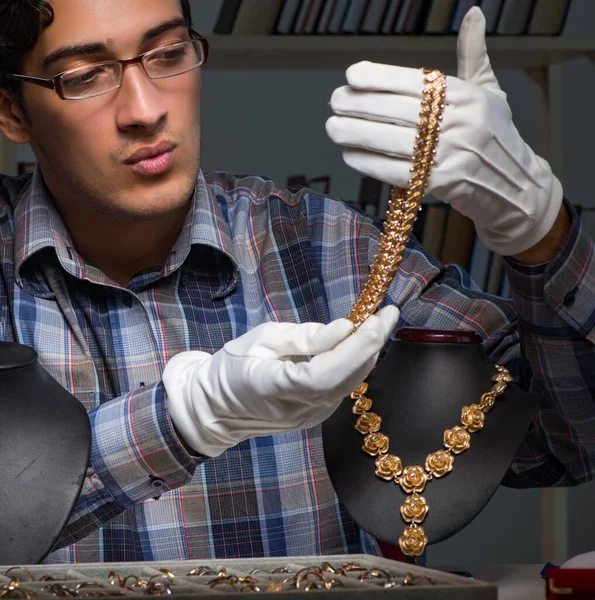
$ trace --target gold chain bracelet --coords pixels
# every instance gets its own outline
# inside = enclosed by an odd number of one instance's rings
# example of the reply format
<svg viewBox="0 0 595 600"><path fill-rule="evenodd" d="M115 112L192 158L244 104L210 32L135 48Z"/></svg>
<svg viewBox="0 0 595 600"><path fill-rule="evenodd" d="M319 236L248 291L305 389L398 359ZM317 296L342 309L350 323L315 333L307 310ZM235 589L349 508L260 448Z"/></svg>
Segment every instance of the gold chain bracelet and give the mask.
<svg viewBox="0 0 595 600"><path fill-rule="evenodd" d="M371 267L369 275L362 291L347 318L353 322L355 330L374 312L383 299L396 273L404 254L405 248L424 197L431 169L434 163L446 95L446 78L440 71L423 69L425 86L422 97L420 117L413 155L412 177L408 189L392 188L383 232L380 236L378 252Z"/></svg>

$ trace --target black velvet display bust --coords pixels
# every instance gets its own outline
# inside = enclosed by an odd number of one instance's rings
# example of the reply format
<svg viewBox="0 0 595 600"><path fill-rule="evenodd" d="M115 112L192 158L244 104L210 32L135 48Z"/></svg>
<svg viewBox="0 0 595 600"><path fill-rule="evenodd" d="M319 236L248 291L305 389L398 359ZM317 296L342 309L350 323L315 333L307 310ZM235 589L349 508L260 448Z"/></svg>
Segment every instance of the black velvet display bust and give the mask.
<svg viewBox="0 0 595 600"><path fill-rule="evenodd" d="M462 406L479 403L481 395L491 389L496 371L481 344L481 338L473 332L442 332L404 328L397 333L386 354L367 379L369 386L366 396L373 401L371 411L382 417L380 431L390 438L389 452L401 458L403 466L424 465L427 454L443 449L443 432L460 424ZM536 407L536 397L511 382L486 416L484 429L471 434L471 448L455 456L453 471L428 483L423 493L430 510L422 524L430 544L444 540L461 530L477 516L498 488L527 430ZM339 408L323 425L323 444L328 473L338 496L352 517L361 527L380 540L396 545L406 525L400 514L400 508L407 496L398 485L375 476L375 459L362 450L364 436L353 428L358 417L352 413L353 400L346 398Z"/></svg>
<svg viewBox="0 0 595 600"><path fill-rule="evenodd" d="M0 343L0 565L35 564L41 562L54 545L68 520L83 485L91 448L91 430L86 410L81 403L50 376L39 364L36 352L31 348L20 344Z"/></svg>

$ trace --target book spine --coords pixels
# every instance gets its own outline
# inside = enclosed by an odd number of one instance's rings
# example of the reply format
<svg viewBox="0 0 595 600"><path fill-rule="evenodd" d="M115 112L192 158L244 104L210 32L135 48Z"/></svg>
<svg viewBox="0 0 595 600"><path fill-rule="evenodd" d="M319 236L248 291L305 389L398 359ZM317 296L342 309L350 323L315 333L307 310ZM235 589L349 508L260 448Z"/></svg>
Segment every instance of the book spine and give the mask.
<svg viewBox="0 0 595 600"><path fill-rule="evenodd" d="M389 5L385 14L383 22L381 29L381 34L392 34L397 19L402 5L402 0L389 0Z"/></svg>
<svg viewBox="0 0 595 600"><path fill-rule="evenodd" d="M213 31L216 34L231 34L238 11L242 0L225 0L223 4Z"/></svg>
<svg viewBox="0 0 595 600"><path fill-rule="evenodd" d="M367 34L376 34L380 33L382 22L388 6L388 0L371 0L368 5L366 13L362 20L362 25L360 29L360 33Z"/></svg>
<svg viewBox="0 0 595 600"><path fill-rule="evenodd" d="M331 19L327 33L332 34L336 34L340 33L344 18L349 7L351 0L338 0L337 5Z"/></svg>
<svg viewBox="0 0 595 600"><path fill-rule="evenodd" d="M341 33L348 34L355 34L359 32L359 29L368 4L369 0L351 0L350 5L341 28Z"/></svg>
<svg viewBox="0 0 595 600"><path fill-rule="evenodd" d="M337 0L325 0L318 23L316 29L316 33L321 34L326 34L328 30L332 16L337 5Z"/></svg>
<svg viewBox="0 0 595 600"><path fill-rule="evenodd" d="M279 14L279 17L275 26L275 33L280 34L289 34L293 30L293 26L302 2L302 0L285 0L282 8Z"/></svg>

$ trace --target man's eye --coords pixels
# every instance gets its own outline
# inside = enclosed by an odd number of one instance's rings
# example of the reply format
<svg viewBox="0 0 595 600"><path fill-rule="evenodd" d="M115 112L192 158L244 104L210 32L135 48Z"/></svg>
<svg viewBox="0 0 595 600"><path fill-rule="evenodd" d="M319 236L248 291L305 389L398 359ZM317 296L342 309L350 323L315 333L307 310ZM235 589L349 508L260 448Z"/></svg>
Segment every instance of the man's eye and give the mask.
<svg viewBox="0 0 595 600"><path fill-rule="evenodd" d="M186 52L185 47L165 50L152 55L150 60L154 61L174 62L179 60L185 56Z"/></svg>
<svg viewBox="0 0 595 600"><path fill-rule="evenodd" d="M95 85L104 83L106 80L110 79L113 74L111 70L103 66L96 67L90 67L90 68L65 75L63 80L63 84L71 87Z"/></svg>
<svg viewBox="0 0 595 600"><path fill-rule="evenodd" d="M94 69L83 73L70 79L69 82L74 84L77 83L89 83L100 73L100 69Z"/></svg>

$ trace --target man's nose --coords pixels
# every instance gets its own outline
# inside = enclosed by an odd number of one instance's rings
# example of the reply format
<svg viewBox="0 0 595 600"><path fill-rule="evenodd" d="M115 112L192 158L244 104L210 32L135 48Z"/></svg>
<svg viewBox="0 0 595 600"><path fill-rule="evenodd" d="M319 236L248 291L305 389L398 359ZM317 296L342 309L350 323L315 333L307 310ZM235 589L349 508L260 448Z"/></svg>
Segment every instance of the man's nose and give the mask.
<svg viewBox="0 0 595 600"><path fill-rule="evenodd" d="M156 80L150 80L139 63L127 66L124 70L121 87L118 91L118 98L119 106L117 116L117 125L121 130L142 129L153 131L167 114L168 110L162 93Z"/></svg>

